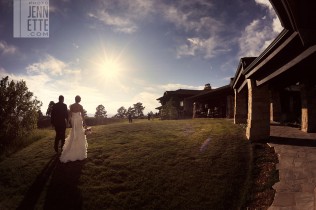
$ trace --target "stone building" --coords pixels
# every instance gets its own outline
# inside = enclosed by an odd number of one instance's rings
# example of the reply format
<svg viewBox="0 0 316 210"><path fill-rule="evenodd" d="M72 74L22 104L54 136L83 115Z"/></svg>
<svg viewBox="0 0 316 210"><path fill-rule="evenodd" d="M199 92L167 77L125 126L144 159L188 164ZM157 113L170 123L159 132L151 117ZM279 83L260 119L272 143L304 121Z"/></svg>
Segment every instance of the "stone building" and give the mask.
<svg viewBox="0 0 316 210"><path fill-rule="evenodd" d="M235 123L247 123L246 135L248 139L255 141L268 138L270 134L270 121L280 122L289 121L298 121L301 126L301 130L305 132L316 132L316 82L315 78L316 56L316 5L304 1L294 0L270 0L279 18L284 29L268 47L256 58L241 58L232 86L234 90L235 96L234 119Z"/></svg>
<svg viewBox="0 0 316 210"><path fill-rule="evenodd" d="M205 91L193 96L189 97L185 99L186 109L187 110L192 110L190 114L194 118L202 117L221 118L233 118L234 96L233 91L230 85L227 85L222 87L214 89L206 89Z"/></svg>
<svg viewBox="0 0 316 210"><path fill-rule="evenodd" d="M193 90L181 89L174 91L166 91L163 96L157 99L161 104L161 106L156 108L159 112L161 119L172 119L187 118L206 117L231 118L233 117L234 97L234 93L231 85L227 85L219 88L213 89L210 84L205 84L204 90Z"/></svg>
<svg viewBox="0 0 316 210"><path fill-rule="evenodd" d="M193 116L191 115L192 111L187 109L189 106L185 104L185 98L187 98L198 94L204 91L205 90L193 90L183 89L179 89L175 91L166 91L163 96L157 99L161 104L161 105L162 106L155 108L159 110L159 114L162 120L163 119L172 119L187 118Z"/></svg>

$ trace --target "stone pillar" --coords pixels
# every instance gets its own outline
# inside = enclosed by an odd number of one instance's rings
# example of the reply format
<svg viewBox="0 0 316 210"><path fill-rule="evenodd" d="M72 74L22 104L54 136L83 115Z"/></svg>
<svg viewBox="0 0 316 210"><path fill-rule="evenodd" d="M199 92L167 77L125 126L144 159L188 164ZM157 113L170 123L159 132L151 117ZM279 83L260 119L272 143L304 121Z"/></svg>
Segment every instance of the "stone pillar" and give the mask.
<svg viewBox="0 0 316 210"><path fill-rule="evenodd" d="M269 91L267 85L257 87L254 80L250 79L247 79L248 89L248 116L246 134L247 138L252 141L256 141L266 139L270 136L270 109L269 102L270 104L269 95Z"/></svg>
<svg viewBox="0 0 316 210"><path fill-rule="evenodd" d="M316 94L315 87L311 85L303 84L301 87L301 101L302 107L301 126L301 130L305 132L316 132Z"/></svg>
<svg viewBox="0 0 316 210"><path fill-rule="evenodd" d="M234 116L234 97L232 95L228 95L227 98L226 113L226 117L229 118L233 118Z"/></svg>
<svg viewBox="0 0 316 210"><path fill-rule="evenodd" d="M278 90L274 89L270 91L270 121L273 122L281 122L281 108L280 91Z"/></svg>
<svg viewBox="0 0 316 210"><path fill-rule="evenodd" d="M237 124L246 124L247 122L248 102L247 97L247 88L245 87L238 93L237 89L234 89L235 94L234 113L234 123Z"/></svg>
<svg viewBox="0 0 316 210"><path fill-rule="evenodd" d="M193 104L193 114L192 118L194 119L196 116L197 104L195 101Z"/></svg>

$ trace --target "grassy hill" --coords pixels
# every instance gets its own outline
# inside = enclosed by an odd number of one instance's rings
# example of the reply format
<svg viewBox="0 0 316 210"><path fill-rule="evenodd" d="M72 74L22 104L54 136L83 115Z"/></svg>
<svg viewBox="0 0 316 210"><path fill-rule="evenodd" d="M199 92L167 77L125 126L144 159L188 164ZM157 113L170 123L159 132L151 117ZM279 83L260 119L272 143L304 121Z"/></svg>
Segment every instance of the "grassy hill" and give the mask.
<svg viewBox="0 0 316 210"><path fill-rule="evenodd" d="M0 162L0 209L146 209L239 209L245 201L247 192L251 183L250 176L252 155L250 143L245 140L243 129L233 124L231 120L215 119L196 119L192 120L164 121L156 120L152 121L142 120L136 121L131 124L122 123L93 127L93 134L88 136L88 158L84 161L79 161L61 164L53 150L54 132L49 130L46 136Z"/></svg>

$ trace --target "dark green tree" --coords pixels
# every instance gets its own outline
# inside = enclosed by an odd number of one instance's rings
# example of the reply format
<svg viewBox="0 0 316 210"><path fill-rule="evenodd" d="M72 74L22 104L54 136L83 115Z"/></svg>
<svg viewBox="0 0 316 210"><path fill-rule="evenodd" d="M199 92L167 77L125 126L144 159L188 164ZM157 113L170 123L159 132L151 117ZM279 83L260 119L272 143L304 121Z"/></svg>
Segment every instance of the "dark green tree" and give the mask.
<svg viewBox="0 0 316 210"><path fill-rule="evenodd" d="M44 116L41 110L38 110L37 114L38 112L38 117L39 119L43 117Z"/></svg>
<svg viewBox="0 0 316 210"><path fill-rule="evenodd" d="M87 112L84 108L83 110L83 117L86 118L87 116Z"/></svg>
<svg viewBox="0 0 316 210"><path fill-rule="evenodd" d="M98 105L96 109L95 118L107 118L107 110L106 112L105 107L101 104L102 105Z"/></svg>
<svg viewBox="0 0 316 210"><path fill-rule="evenodd" d="M130 113L133 118L135 115L135 109L131 107L130 106L127 110L126 115L127 117Z"/></svg>
<svg viewBox="0 0 316 210"><path fill-rule="evenodd" d="M154 117L154 113L151 111L147 113L147 117L149 115L153 117Z"/></svg>
<svg viewBox="0 0 316 210"><path fill-rule="evenodd" d="M8 75L0 81L0 105L1 103L0 112L0 144L6 144L13 138L27 135L30 132L37 127L38 113L42 104L36 97L33 97L33 93L29 91L26 85L25 81L9 81Z"/></svg>
<svg viewBox="0 0 316 210"><path fill-rule="evenodd" d="M55 103L54 101L50 101L50 102L47 109L46 114L47 116L51 116L52 109Z"/></svg>
<svg viewBox="0 0 316 210"><path fill-rule="evenodd" d="M117 115L116 113L115 118L120 118L121 119L125 117L126 117L127 111L123 105L122 107L120 107L117 111Z"/></svg>
<svg viewBox="0 0 316 210"><path fill-rule="evenodd" d="M143 103L139 102L135 104L134 103L133 107L135 111L135 117L142 117L144 116L143 111L145 108L142 104Z"/></svg>

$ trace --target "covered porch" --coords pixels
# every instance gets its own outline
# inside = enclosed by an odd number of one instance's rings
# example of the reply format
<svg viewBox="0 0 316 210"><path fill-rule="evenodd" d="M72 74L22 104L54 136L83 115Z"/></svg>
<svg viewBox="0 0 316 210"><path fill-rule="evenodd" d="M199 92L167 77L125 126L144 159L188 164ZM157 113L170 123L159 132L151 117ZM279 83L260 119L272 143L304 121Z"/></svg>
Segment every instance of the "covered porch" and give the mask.
<svg viewBox="0 0 316 210"><path fill-rule="evenodd" d="M316 82L313 76L316 63L316 19L315 6L312 7L308 4L298 1L276 1L272 0L271 2L275 9L284 28L284 29L279 35L260 56L256 58L249 64L240 69L234 82L235 100L235 123L247 123L246 135L248 139L255 141L269 138L270 134L270 122L273 121L282 123L290 121L300 124L300 131L308 132L316 132ZM247 109L247 114L244 113Z"/></svg>

